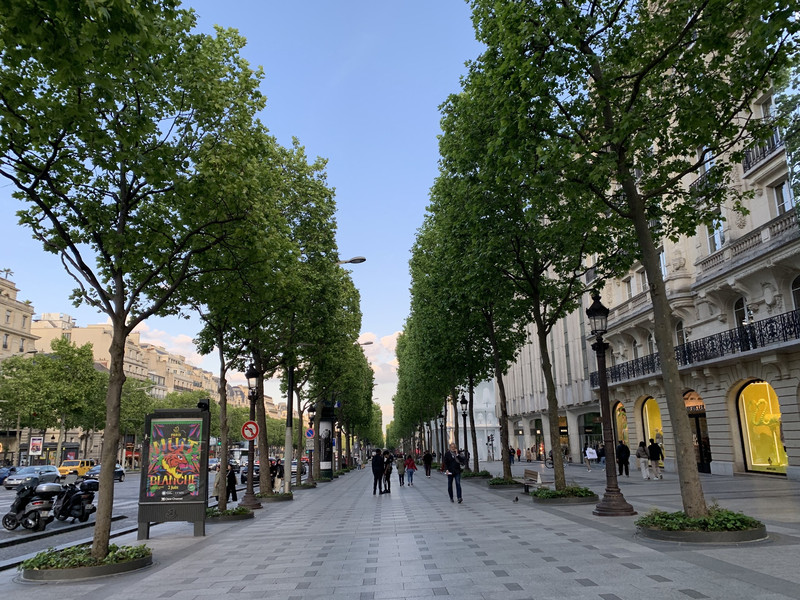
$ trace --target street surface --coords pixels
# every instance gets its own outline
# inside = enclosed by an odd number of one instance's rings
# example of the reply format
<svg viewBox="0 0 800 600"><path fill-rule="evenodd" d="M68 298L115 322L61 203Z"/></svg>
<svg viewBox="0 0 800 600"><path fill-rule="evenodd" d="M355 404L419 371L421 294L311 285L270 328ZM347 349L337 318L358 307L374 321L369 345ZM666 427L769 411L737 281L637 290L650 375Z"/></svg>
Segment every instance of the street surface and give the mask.
<svg viewBox="0 0 800 600"><path fill-rule="evenodd" d="M310 489L295 490L293 502L265 503L252 520L207 524L205 537L194 538L189 523L167 523L152 529L148 545L153 549L155 565L145 570L104 579L64 583L22 584L13 570L0 571L0 586L10 598L28 600L129 600L133 598L173 598L179 600L209 600L213 598L267 598L271 600L360 600L426 598L448 596L464 600L542 600L572 598L603 600L717 599L732 600L800 599L800 485L784 478L746 475L731 477L701 475L707 500L763 520L771 539L737 546L676 544L647 540L636 535L635 517L599 517L592 515L593 505L537 506L520 489L490 490L484 481L463 481L463 505L448 501L445 476L436 472L428 479L418 473L413 487L400 487L394 473L391 494L372 496L372 473L365 468ZM680 495L675 475L667 472L662 480L644 481L634 472L619 482L625 497L641 515L654 506L669 511L680 510ZM567 482L588 486L602 495L605 485L604 470L567 466ZM546 479L551 472L537 463L521 463L513 468L519 476L525 468L539 468ZM118 544L138 544L135 533L115 539ZM481 465L496 474L500 472L499 463Z"/></svg>

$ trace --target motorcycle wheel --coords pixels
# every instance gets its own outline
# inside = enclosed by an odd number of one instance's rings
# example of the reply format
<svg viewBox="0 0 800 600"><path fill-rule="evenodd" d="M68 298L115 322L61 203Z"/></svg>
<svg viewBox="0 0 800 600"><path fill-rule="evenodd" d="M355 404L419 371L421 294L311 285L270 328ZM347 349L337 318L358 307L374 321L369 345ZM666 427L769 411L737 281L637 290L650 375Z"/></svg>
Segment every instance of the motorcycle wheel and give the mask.
<svg viewBox="0 0 800 600"><path fill-rule="evenodd" d="M41 523L41 519L40 515L38 511L30 511L24 515L22 520L22 524L24 528L32 530L37 531Z"/></svg>
<svg viewBox="0 0 800 600"><path fill-rule="evenodd" d="M2 523L3 527L10 531L15 530L20 524L15 515L9 513L4 515L2 519Z"/></svg>
<svg viewBox="0 0 800 600"><path fill-rule="evenodd" d="M89 514L85 512L78 517L79 522L83 523L87 522L89 518Z"/></svg>
<svg viewBox="0 0 800 600"><path fill-rule="evenodd" d="M60 521L65 521L68 517L59 513L60 514L55 515L55 518L59 520Z"/></svg>

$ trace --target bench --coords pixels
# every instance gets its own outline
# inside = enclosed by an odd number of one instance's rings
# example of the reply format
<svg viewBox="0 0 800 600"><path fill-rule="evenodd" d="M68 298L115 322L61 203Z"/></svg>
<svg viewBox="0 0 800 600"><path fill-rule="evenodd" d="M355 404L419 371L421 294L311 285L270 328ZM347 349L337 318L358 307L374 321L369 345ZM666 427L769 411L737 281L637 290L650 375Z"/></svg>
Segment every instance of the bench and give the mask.
<svg viewBox="0 0 800 600"><path fill-rule="evenodd" d="M525 493L530 493L530 486L540 486L548 485L554 482L545 482L541 480L540 474L538 471L530 469L525 469L523 474L523 478L521 482Z"/></svg>

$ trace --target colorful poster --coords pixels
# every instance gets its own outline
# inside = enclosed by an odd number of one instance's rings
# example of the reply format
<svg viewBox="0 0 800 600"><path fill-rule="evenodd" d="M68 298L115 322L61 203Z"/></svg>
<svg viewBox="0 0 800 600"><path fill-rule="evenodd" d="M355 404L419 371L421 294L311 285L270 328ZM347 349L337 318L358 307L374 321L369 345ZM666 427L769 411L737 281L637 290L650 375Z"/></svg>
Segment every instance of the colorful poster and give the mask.
<svg viewBox="0 0 800 600"><path fill-rule="evenodd" d="M31 437L29 447L29 455L34 456L39 456L42 454L43 446L43 437Z"/></svg>
<svg viewBox="0 0 800 600"><path fill-rule="evenodd" d="M150 502L176 502L205 500L200 498L203 430L203 418L153 418L150 425L149 438L149 455L146 486L146 500Z"/></svg>

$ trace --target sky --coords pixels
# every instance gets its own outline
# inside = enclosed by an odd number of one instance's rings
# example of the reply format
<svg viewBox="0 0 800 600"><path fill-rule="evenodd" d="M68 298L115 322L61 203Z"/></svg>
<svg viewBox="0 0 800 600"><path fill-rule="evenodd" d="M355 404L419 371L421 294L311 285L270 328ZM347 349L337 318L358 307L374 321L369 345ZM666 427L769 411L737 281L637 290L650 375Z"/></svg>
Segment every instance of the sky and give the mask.
<svg viewBox="0 0 800 600"><path fill-rule="evenodd" d="M421 226L437 169L440 107L449 94L459 92L460 77L466 74L465 62L477 57L481 49L475 37L466 0L194 0L183 3L197 12L197 30L211 34L215 25L238 30L248 41L241 54L254 66L262 66L265 75L261 88L268 100L265 110L258 116L280 143L288 147L296 136L309 157L327 158L328 183L336 190L339 258L365 256L366 263L347 266L360 293L363 318L360 342L373 341L363 349L375 372L374 399L382 406L384 426L392 420L392 399L397 385L395 344L410 309L408 261L417 230ZM12 186L0 179L0 269L10 269L21 300L30 300L37 313L67 313L81 326L106 322L105 316L87 307L74 307L69 298L74 285L56 256L46 253L16 221L20 202L11 198ZM215 355L200 357L192 341L200 328L198 319L150 318L140 329L142 341L158 344L215 374L220 370ZM276 382L268 382L265 391L277 401L284 400ZM234 385L247 383L241 373L229 378Z"/></svg>

